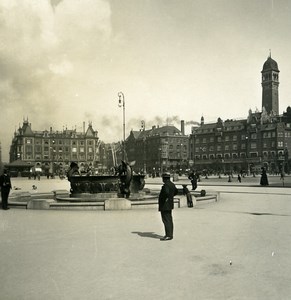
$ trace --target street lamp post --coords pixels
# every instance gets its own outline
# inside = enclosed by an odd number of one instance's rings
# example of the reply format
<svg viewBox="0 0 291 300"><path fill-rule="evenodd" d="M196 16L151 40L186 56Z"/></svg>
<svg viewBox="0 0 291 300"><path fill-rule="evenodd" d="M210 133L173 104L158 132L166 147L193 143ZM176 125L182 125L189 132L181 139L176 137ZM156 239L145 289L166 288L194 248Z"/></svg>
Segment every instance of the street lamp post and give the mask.
<svg viewBox="0 0 291 300"><path fill-rule="evenodd" d="M122 150L123 161L125 161L125 98L123 93L121 92L119 92L118 95L119 99L118 104L119 107L123 107L123 145Z"/></svg>
<svg viewBox="0 0 291 300"><path fill-rule="evenodd" d="M159 159L159 163L158 161L159 165L159 171L163 173L162 162L162 149L160 144L160 147L158 148L159 154L159 158L158 156Z"/></svg>
<svg viewBox="0 0 291 300"><path fill-rule="evenodd" d="M52 161L51 166L52 174L52 178L54 178L55 168L55 155L56 151L55 146L55 140L52 140L52 145L50 149L51 149L51 163Z"/></svg>
<svg viewBox="0 0 291 300"><path fill-rule="evenodd" d="M194 136L193 141L194 141L193 146L193 159L192 157L193 161L193 166L195 169L195 163L196 149L196 136L194 133L193 138Z"/></svg>
<svg viewBox="0 0 291 300"><path fill-rule="evenodd" d="M249 160L249 154L248 156L249 150L248 152L249 144L249 139L248 134L245 138L246 144L246 161L247 171L247 175L250 175Z"/></svg>
<svg viewBox="0 0 291 300"><path fill-rule="evenodd" d="M180 147L180 170L178 171L182 171L183 167L183 145L181 142Z"/></svg>
<svg viewBox="0 0 291 300"><path fill-rule="evenodd" d="M165 142L166 148L166 172L170 171L168 170L169 156L169 145L168 141Z"/></svg>
<svg viewBox="0 0 291 300"><path fill-rule="evenodd" d="M144 136L143 141L143 159L144 163L143 170L144 174L146 174L146 158L147 160L146 153L146 139Z"/></svg>

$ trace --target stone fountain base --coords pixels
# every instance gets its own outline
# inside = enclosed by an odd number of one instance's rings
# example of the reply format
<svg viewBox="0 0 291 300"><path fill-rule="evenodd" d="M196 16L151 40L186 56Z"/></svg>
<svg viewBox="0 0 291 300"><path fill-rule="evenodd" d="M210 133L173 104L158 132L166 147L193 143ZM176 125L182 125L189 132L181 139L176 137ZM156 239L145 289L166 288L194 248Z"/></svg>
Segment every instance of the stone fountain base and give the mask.
<svg viewBox="0 0 291 300"><path fill-rule="evenodd" d="M77 198L71 197L68 191L61 190L57 190L50 193L28 195L30 196L24 201L21 194L19 195L11 196L9 200L9 206L14 207L21 207L29 209L42 209L49 210L47 209L74 210L131 210L152 208L154 209L158 209L158 194L147 190L136 193L132 193L129 198L118 198L116 193L105 193L104 195L84 194ZM187 200L184 195L180 195L174 199L174 204L176 208L187 206Z"/></svg>
<svg viewBox="0 0 291 300"><path fill-rule="evenodd" d="M104 201L104 210L130 210L131 208L131 201L125 198L111 198Z"/></svg>
<svg viewBox="0 0 291 300"><path fill-rule="evenodd" d="M52 206L60 207L65 206L69 207L86 205L92 207L96 206L100 208L103 204L104 210L124 210L132 208L132 204L136 201L148 199L154 198L147 193L142 191L131 193L130 198L122 198L118 197L118 193L114 192L98 193L97 194L83 193L71 195L66 195L62 194L58 195L56 192L55 202Z"/></svg>

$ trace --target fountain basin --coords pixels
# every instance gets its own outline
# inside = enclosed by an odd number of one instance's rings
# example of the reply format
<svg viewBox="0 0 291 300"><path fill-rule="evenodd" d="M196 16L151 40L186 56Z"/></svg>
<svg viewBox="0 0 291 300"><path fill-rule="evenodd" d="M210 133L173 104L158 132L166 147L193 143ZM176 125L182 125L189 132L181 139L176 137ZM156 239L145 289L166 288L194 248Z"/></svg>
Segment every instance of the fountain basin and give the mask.
<svg viewBox="0 0 291 300"><path fill-rule="evenodd" d="M88 197L89 194L97 194L102 193L100 194L113 193L119 193L120 189L120 185L126 177L125 175L117 176L113 175L83 176L78 175L70 177L71 187L71 196L79 198L81 194L86 194L85 197ZM145 184L144 175L133 175L130 184L130 193L136 193L142 190Z"/></svg>

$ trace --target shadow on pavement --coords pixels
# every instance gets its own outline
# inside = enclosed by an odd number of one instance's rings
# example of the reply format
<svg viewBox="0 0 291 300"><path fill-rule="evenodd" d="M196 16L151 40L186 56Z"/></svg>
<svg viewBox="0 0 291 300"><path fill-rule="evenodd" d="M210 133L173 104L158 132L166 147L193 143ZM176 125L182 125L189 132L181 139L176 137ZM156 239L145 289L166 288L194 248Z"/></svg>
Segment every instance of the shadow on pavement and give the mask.
<svg viewBox="0 0 291 300"><path fill-rule="evenodd" d="M162 238L163 236L156 234L152 232L144 232L134 231L131 233L139 235L141 237L153 238L158 239Z"/></svg>
<svg viewBox="0 0 291 300"><path fill-rule="evenodd" d="M268 213L262 213L248 212L242 212L242 213L255 215L258 216L266 215L277 216L291 216L287 214L282 214Z"/></svg>
<svg viewBox="0 0 291 300"><path fill-rule="evenodd" d="M255 212L239 211L223 211L226 212L233 213L248 214L256 216L277 216L290 217L291 215L289 214L280 214L264 212Z"/></svg>

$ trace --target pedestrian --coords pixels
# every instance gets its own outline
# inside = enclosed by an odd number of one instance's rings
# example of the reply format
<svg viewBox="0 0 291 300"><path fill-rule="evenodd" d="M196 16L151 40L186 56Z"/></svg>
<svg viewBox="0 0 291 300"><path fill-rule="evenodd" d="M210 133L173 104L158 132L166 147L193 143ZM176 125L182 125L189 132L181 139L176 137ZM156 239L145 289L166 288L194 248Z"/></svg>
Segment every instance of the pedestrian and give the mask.
<svg viewBox="0 0 291 300"><path fill-rule="evenodd" d="M263 167L261 168L262 170L260 182L260 185L265 186L269 185L268 180L267 174L265 168Z"/></svg>
<svg viewBox="0 0 291 300"><path fill-rule="evenodd" d="M162 221L164 225L165 231L165 236L159 240L164 241L172 240L173 238L173 227L172 211L174 208L174 196L178 194L178 190L173 182L171 182L170 177L170 173L165 173L163 174L162 175L163 185L160 192L159 197L159 208L158 208L161 214Z"/></svg>
<svg viewBox="0 0 291 300"><path fill-rule="evenodd" d="M183 189L183 194L186 195L187 199L187 206L189 207L193 207L193 203L192 196L188 188L187 187L186 183L185 185L182 185Z"/></svg>
<svg viewBox="0 0 291 300"><path fill-rule="evenodd" d="M4 169L3 173L0 177L1 199L2 197L2 209L4 210L8 210L8 198L11 188L12 188L10 176L9 175L7 169Z"/></svg>
<svg viewBox="0 0 291 300"><path fill-rule="evenodd" d="M239 173L238 175L238 180L240 184L241 182L241 177Z"/></svg>
<svg viewBox="0 0 291 300"><path fill-rule="evenodd" d="M193 171L189 174L188 179L190 179L192 186L192 190L195 190L197 187L197 178L198 180L197 176L194 171Z"/></svg>
<svg viewBox="0 0 291 300"><path fill-rule="evenodd" d="M231 175L230 173L228 177L228 182L232 182Z"/></svg>
<svg viewBox="0 0 291 300"><path fill-rule="evenodd" d="M282 171L281 173L280 180L284 180L284 172Z"/></svg>

